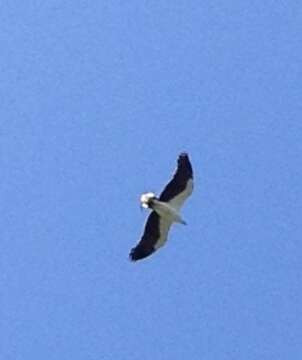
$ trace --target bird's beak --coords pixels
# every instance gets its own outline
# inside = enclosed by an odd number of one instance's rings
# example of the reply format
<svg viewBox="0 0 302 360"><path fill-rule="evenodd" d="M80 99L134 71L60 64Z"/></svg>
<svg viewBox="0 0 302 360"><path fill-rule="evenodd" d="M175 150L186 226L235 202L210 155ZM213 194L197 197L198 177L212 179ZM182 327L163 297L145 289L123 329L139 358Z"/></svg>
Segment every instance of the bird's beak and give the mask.
<svg viewBox="0 0 302 360"><path fill-rule="evenodd" d="M144 202L141 202L140 205L141 210L143 210L143 208L146 209L148 209L148 204Z"/></svg>

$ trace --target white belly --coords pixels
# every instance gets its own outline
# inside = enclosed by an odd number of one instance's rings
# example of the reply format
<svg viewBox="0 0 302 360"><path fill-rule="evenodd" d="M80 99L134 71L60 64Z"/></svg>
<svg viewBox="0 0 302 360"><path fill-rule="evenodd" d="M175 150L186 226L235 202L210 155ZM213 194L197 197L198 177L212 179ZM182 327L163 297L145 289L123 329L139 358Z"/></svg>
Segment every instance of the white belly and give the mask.
<svg viewBox="0 0 302 360"><path fill-rule="evenodd" d="M153 201L154 205L153 208L158 214L159 215L166 219L171 221L172 222L182 222L181 217L177 211L167 203L156 200Z"/></svg>

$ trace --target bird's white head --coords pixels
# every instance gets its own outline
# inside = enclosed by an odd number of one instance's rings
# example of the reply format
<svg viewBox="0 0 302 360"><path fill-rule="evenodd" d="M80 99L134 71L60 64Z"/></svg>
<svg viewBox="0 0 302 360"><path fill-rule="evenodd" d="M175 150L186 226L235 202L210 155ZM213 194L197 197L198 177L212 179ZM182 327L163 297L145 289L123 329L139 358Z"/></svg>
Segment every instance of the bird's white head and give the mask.
<svg viewBox="0 0 302 360"><path fill-rule="evenodd" d="M155 194L151 192L147 192L149 193L145 193L141 195L140 200L141 206L145 208L149 208L150 201L156 198Z"/></svg>

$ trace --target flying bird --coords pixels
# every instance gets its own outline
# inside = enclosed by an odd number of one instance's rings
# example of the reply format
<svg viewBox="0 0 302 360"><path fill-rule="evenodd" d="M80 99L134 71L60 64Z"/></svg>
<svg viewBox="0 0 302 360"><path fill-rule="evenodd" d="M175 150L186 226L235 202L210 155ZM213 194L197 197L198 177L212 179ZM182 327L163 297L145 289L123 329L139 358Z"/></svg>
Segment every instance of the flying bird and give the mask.
<svg viewBox="0 0 302 360"><path fill-rule="evenodd" d="M168 231L173 223L186 224L179 212L184 202L191 194L193 190L193 170L187 153L181 153L178 158L176 170L171 181L166 186L158 199L154 193L150 192L142 194L140 200L142 207L151 209L152 210L146 222L144 232L139 242L131 251L129 256L131 261L136 261L145 258L149 256L165 244L167 240Z"/></svg>

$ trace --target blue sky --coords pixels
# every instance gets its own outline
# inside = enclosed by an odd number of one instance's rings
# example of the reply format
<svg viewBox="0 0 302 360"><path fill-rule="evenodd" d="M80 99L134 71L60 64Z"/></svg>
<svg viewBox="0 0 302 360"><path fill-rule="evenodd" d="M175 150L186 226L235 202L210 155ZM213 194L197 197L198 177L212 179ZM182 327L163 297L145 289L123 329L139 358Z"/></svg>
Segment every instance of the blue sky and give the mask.
<svg viewBox="0 0 302 360"><path fill-rule="evenodd" d="M2 2L0 15L1 73L0 91L1 231L1 358L8 360L183 359L242 359L247 360L300 359L302 351L301 264L301 167L302 137L301 74L302 8L300 2L252 1L216 1L200 4L194 1L70 1L22 2L13 0ZM195 191L183 210L188 227L175 225L166 246L149 258L137 263L128 262L128 253L140 238L147 213L139 210L138 198L146 190L159 192L172 175L178 154L184 150L189 152L195 172Z"/></svg>

